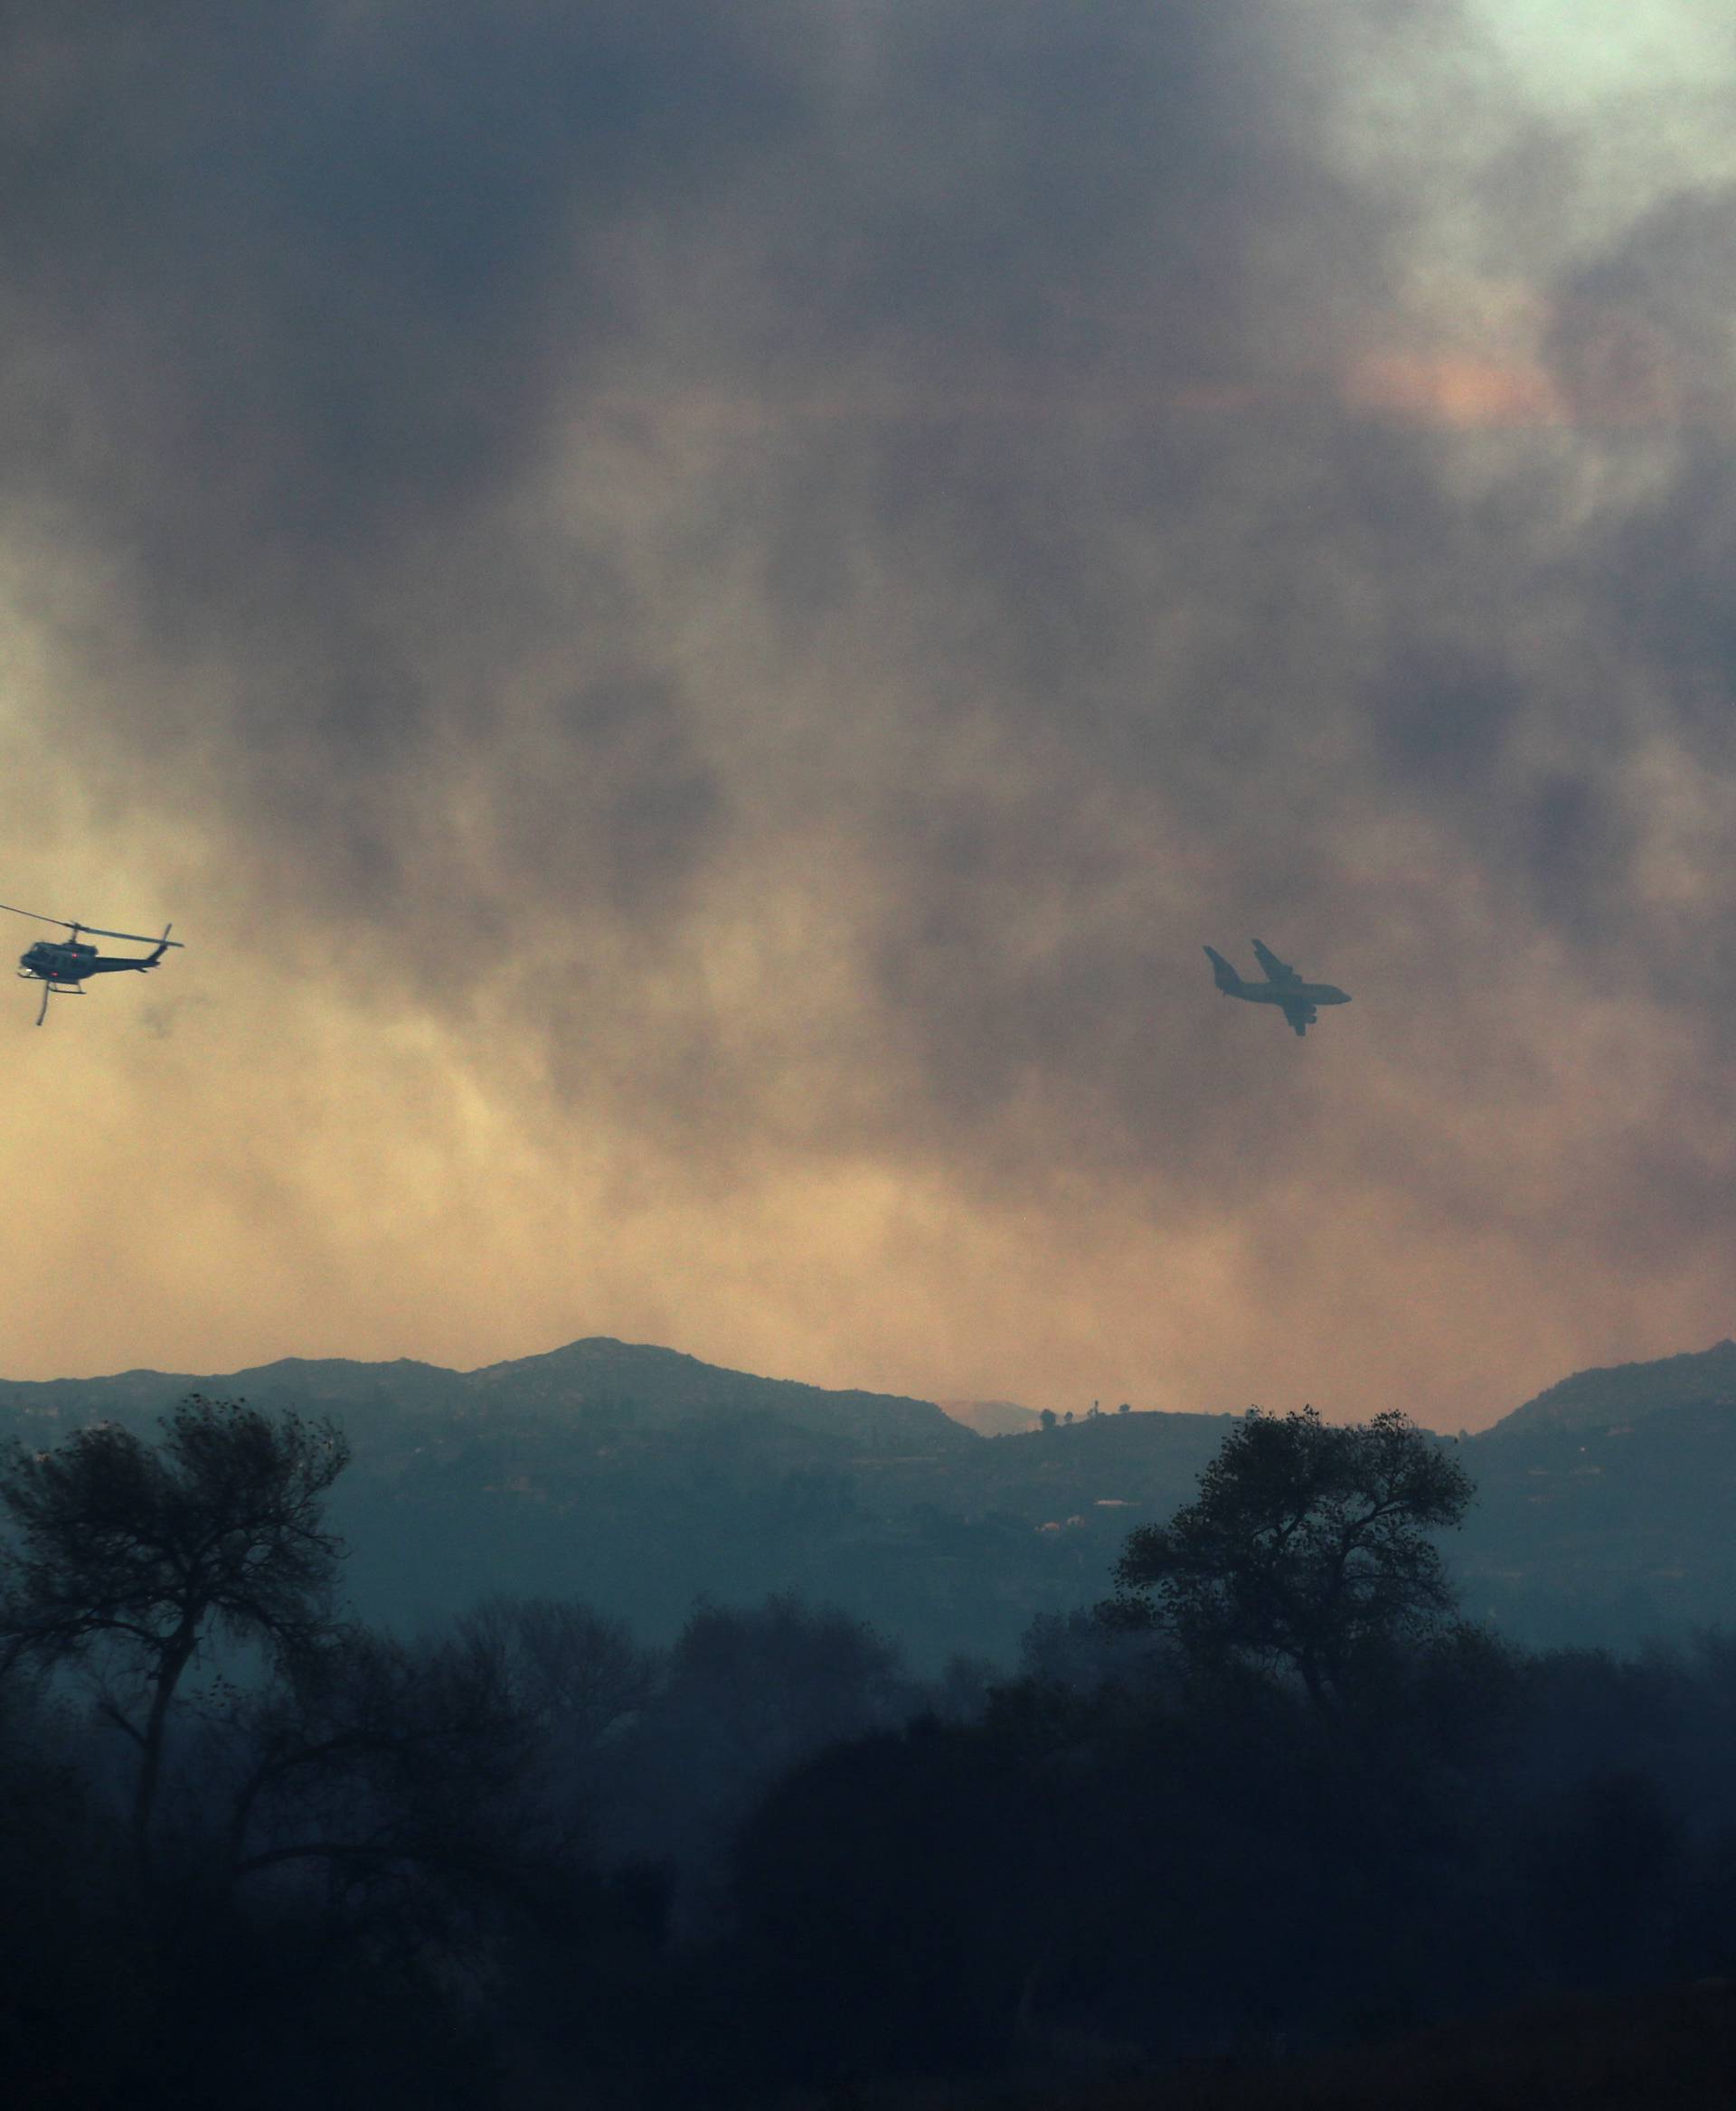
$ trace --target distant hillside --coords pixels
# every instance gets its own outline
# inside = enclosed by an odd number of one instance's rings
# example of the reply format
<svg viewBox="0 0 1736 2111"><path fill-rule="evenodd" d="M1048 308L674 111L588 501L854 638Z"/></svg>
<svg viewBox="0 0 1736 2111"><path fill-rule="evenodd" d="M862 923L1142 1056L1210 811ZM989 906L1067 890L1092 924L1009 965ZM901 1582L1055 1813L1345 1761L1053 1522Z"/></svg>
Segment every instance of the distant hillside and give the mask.
<svg viewBox="0 0 1736 2111"><path fill-rule="evenodd" d="M48 1443L98 1418L148 1432L165 1409L193 1390L336 1418L351 1438L355 1462L334 1492L334 1522L351 1545L346 1586L361 1616L413 1628L498 1592L579 1597L660 1639L674 1633L702 1593L736 1604L787 1589L870 1619L930 1668L959 1650L1009 1663L1034 1615L1068 1613L1104 1598L1127 1532L1186 1503L1235 1418L1228 1414L1121 1413L982 1436L930 1402L750 1376L666 1349L594 1339L464 1374L423 1363L294 1360L212 1377L136 1371L100 1380L0 1383L0 1435ZM1736 1345L1574 1376L1455 1449L1477 1486L1472 1513L1442 1547L1469 1613L1522 1641L1629 1646L1736 1620Z"/></svg>
<svg viewBox="0 0 1736 2111"><path fill-rule="evenodd" d="M1562 1380L1514 1410L1477 1439L1481 1443L1520 1436L1609 1428L1675 1408L1708 1403L1736 1407L1736 1343L1727 1338L1707 1350L1646 1362L1587 1370Z"/></svg>
<svg viewBox="0 0 1736 2111"><path fill-rule="evenodd" d="M460 1372L406 1359L383 1363L290 1358L229 1373L206 1375L137 1371L101 1379L0 1382L0 1414L71 1428L98 1418L130 1423L153 1417L191 1391L318 1413L366 1409L363 1424L349 1432L360 1446L378 1433L378 1410L488 1421L521 1415L602 1418L611 1422L665 1429L687 1422L766 1417L873 1452L966 1450L976 1439L932 1402L857 1390L832 1390L795 1381L763 1378L714 1366L673 1350L593 1336L550 1352Z"/></svg>
<svg viewBox="0 0 1736 2111"><path fill-rule="evenodd" d="M351 1438L355 1461L334 1492L333 1520L350 1545L346 1585L361 1615L414 1627L498 1592L580 1597L657 1637L673 1633L702 1593L736 1603L787 1589L870 1618L931 1665L963 1649L1009 1661L1030 1619L1100 1598L1127 1529L1186 1501L1224 1429L1222 1417L1146 1414L1083 1418L1070 1427L984 1437L927 1401L749 1376L666 1349L594 1339L464 1374L421 1363L290 1360L218 1376L136 1371L101 1380L0 1383L0 1433L50 1442L96 1418L149 1431L165 1409L192 1390L335 1418Z"/></svg>
<svg viewBox="0 0 1736 2111"><path fill-rule="evenodd" d="M877 1452L958 1452L969 1449L973 1439L932 1402L855 1390L834 1390L788 1380L762 1378L712 1365L674 1350L593 1336L545 1354L489 1366L468 1374L465 1383L472 1397L559 1409L610 1406L652 1426L669 1427L690 1419L768 1414Z"/></svg>
<svg viewBox="0 0 1736 2111"><path fill-rule="evenodd" d="M938 1403L949 1418L987 1437L1029 1432L1039 1427L1040 1412L1008 1400L948 1399Z"/></svg>
<svg viewBox="0 0 1736 2111"><path fill-rule="evenodd" d="M1447 1550L1470 1611L1527 1640L1632 1647L1656 1636L1682 1636L1698 1628L1736 1626L1736 1344L1727 1339L1703 1352L1579 1372L1540 1393L1461 1447L1479 1495L1465 1527Z"/></svg>

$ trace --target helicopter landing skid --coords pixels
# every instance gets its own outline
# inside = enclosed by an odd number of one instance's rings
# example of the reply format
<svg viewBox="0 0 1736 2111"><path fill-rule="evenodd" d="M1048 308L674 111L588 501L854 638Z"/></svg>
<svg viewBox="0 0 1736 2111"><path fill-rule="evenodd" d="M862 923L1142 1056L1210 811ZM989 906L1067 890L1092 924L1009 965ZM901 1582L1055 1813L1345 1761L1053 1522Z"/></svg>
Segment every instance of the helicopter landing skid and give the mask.
<svg viewBox="0 0 1736 2111"><path fill-rule="evenodd" d="M43 984L43 993L35 1024L40 1027L44 1022L50 997L55 994L82 995L86 994L82 983L56 981L52 977L41 975L30 971L21 969L16 971L18 978L39 981Z"/></svg>

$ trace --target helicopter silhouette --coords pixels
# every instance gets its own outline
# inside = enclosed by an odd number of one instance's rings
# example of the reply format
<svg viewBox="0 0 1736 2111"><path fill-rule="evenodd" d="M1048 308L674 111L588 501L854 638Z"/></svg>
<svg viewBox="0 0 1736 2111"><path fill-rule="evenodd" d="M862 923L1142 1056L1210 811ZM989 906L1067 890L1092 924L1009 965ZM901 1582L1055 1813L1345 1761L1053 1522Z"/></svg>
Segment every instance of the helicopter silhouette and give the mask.
<svg viewBox="0 0 1736 2111"><path fill-rule="evenodd" d="M129 971L144 972L156 967L169 948L182 948L183 942L171 940L167 924L160 938L105 929L28 911L0 902L0 909L36 920L59 925L71 932L69 940L38 940L19 957L17 976L43 984L42 998L35 1023L42 1024L51 995L58 994L83 994L82 983L93 975ZM145 957L101 955L95 946L80 942L80 932L151 946L155 949Z"/></svg>

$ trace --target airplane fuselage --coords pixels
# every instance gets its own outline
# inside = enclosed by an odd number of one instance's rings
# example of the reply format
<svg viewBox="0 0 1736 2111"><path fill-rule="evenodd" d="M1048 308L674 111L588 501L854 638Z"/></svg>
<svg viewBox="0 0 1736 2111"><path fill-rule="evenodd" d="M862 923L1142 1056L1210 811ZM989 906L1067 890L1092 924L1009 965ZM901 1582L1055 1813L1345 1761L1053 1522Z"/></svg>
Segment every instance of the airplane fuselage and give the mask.
<svg viewBox="0 0 1736 2111"><path fill-rule="evenodd" d="M1299 982L1282 985L1242 981L1237 987L1224 989L1222 994L1251 1002L1277 1004L1299 1003L1317 1006L1345 1004L1351 1001L1349 994L1333 985Z"/></svg>

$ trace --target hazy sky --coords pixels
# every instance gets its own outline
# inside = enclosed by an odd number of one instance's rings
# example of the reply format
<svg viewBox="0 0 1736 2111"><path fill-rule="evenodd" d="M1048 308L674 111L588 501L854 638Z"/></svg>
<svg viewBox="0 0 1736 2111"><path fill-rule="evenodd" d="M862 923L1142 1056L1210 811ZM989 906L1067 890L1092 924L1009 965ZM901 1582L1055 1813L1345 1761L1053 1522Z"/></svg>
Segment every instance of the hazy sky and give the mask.
<svg viewBox="0 0 1736 2111"><path fill-rule="evenodd" d="M821 1382L1071 1406L1405 1408L1439 1428L1485 1422L1573 1367L1699 1347L1736 1328L1736 26L1723 0L665 0L131 5L13 0L0 29L0 900L186 938L161 972L53 1004L6 984L0 1375L224 1369L295 1352L480 1363L605 1333ZM1250 967L1250 935L1355 995L1307 1038L1212 990L1203 940Z"/></svg>

